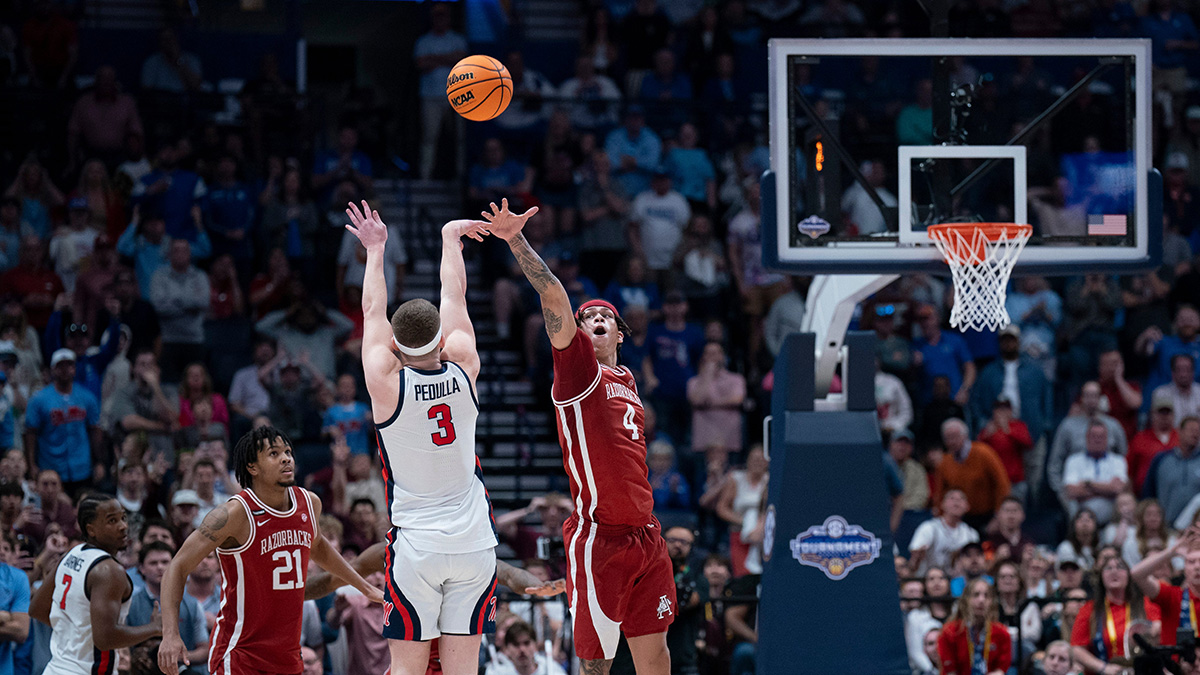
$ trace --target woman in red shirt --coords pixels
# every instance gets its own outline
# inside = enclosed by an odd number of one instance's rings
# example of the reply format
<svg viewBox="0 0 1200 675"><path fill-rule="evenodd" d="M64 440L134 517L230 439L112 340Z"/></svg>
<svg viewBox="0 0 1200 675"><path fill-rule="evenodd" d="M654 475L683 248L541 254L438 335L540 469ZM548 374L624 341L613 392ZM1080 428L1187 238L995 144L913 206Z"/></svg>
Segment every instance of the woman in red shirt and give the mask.
<svg viewBox="0 0 1200 675"><path fill-rule="evenodd" d="M1089 674L1118 675L1128 670L1128 666L1119 665L1110 661L1128 656L1125 650L1125 631L1131 621L1160 622L1160 609L1145 599L1137 585L1132 583L1129 565L1117 555L1107 559L1098 573L1099 578L1093 600L1084 604L1076 618L1071 635L1073 657Z"/></svg>
<svg viewBox="0 0 1200 675"><path fill-rule="evenodd" d="M943 675L1003 675L1011 666L1011 639L1006 627L997 621L998 607L994 589L987 580L980 578L969 583L958 601L954 619L945 625L938 640L938 649Z"/></svg>
<svg viewBox="0 0 1200 675"><path fill-rule="evenodd" d="M192 363L186 368L184 377L179 387L180 407L180 426L189 427L193 425L195 420L192 411L192 405L202 399L207 400L211 403L213 412L212 421L222 424L228 432L229 422L229 414L227 404L224 397L214 391L211 377L206 367L199 363Z"/></svg>

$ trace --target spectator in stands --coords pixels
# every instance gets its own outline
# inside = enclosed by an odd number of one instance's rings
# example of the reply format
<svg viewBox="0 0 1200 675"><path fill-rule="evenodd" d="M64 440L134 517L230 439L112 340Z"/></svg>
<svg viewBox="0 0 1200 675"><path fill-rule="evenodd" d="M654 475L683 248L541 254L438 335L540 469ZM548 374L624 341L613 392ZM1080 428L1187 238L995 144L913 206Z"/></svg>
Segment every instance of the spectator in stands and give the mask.
<svg viewBox="0 0 1200 675"><path fill-rule="evenodd" d="M989 558L997 561L1007 559L1022 561L1035 547L1035 543L1022 528L1026 518L1025 510L1020 500L1012 496L1005 498L997 511L994 526L990 525L988 538L983 544L985 552Z"/></svg>
<svg viewBox="0 0 1200 675"><path fill-rule="evenodd" d="M1175 400L1167 396L1155 395L1150 408L1150 424L1129 442L1129 453L1128 457L1129 479L1135 495L1142 496L1142 488L1155 458L1180 444L1180 436L1175 429Z"/></svg>
<svg viewBox="0 0 1200 675"><path fill-rule="evenodd" d="M514 197L523 201L531 191L534 174L532 167L510 158L506 157L505 147L499 139L492 137L484 141L484 148L481 162L471 167L468 182L468 195L474 202L485 204L508 196L512 202Z"/></svg>
<svg viewBox="0 0 1200 675"><path fill-rule="evenodd" d="M138 569L145 582L144 586L137 590L129 600L129 608L125 623L129 626L141 626L151 622L155 607L161 594L161 583L167 567L175 553L174 547L158 541L150 541L138 553ZM197 600L184 594L179 609L179 624L180 634L188 650L187 659L194 663L203 664L208 656L209 636L205 614Z"/></svg>
<svg viewBox="0 0 1200 675"><path fill-rule="evenodd" d="M148 499L146 467L139 460L122 458L118 461L116 476L116 489L115 496L127 513L127 518L133 514L141 512ZM127 439L133 439L137 437L130 435Z"/></svg>
<svg viewBox="0 0 1200 675"><path fill-rule="evenodd" d="M217 161L214 181L207 194L204 209L207 219L207 226L214 257L227 254L233 257L240 278L249 279L251 274L256 233L257 205L250 187L238 179L238 162L232 155L224 154Z"/></svg>
<svg viewBox="0 0 1200 675"><path fill-rule="evenodd" d="M693 213L673 256L673 270L678 279L677 286L685 293L693 307L697 307L700 318L709 319L725 315L724 291L729 285L726 254L714 236L712 221L705 211Z"/></svg>
<svg viewBox="0 0 1200 675"><path fill-rule="evenodd" d="M717 209L717 200L714 168L705 149L698 146L699 133L695 124L688 122L679 126L676 142L665 154L664 161L678 190L688 201L693 210L705 209L710 213L715 213Z"/></svg>
<svg viewBox="0 0 1200 675"><path fill-rule="evenodd" d="M1200 34L1188 14L1175 8L1170 0L1154 0L1150 5L1150 10L1141 20L1140 33L1151 38L1153 48L1154 88L1182 98L1188 90L1187 62L1193 52L1200 48ZM1173 104L1173 113L1177 116L1183 101L1181 100ZM1170 107L1167 112L1172 112Z"/></svg>
<svg viewBox="0 0 1200 675"><path fill-rule="evenodd" d="M661 309L659 286L653 279L648 278L646 260L641 256L630 254L625 256L616 278L609 284L604 293L604 297L624 313L629 306L639 305L649 312L656 313ZM636 365L637 361L629 361Z"/></svg>
<svg viewBox="0 0 1200 675"><path fill-rule="evenodd" d="M311 188L320 196L322 202L328 201L333 192L334 186L347 181L353 183L360 196L370 196L373 192L373 167L370 158L359 149L359 133L357 128L350 124L342 124L339 128L336 144L333 150L319 152L314 162L311 180Z"/></svg>
<svg viewBox="0 0 1200 675"><path fill-rule="evenodd" d="M709 445L716 444L726 448L736 448L742 446L743 413L741 409L746 397L747 388L745 378L729 370L725 349L720 343L710 341L704 345L696 374L687 381L687 397L692 409L691 429L692 451L696 453L702 452Z"/></svg>
<svg viewBox="0 0 1200 675"><path fill-rule="evenodd" d="M990 418L979 433L978 440L992 448L996 453L1004 467L1009 480L1012 485L1012 493L1022 500L1029 492L1025 480L1026 474L1024 466L1025 455L1033 448L1033 440L1028 427L1021 419L1015 419L1012 402L1002 393L993 404ZM1040 376L1040 371L1034 367L1034 371Z"/></svg>
<svg viewBox="0 0 1200 675"><path fill-rule="evenodd" d="M265 244L270 247L282 249L291 265L299 270L303 279L309 284L315 277L316 234L320 226L320 215L304 187L302 175L298 168L290 168L284 174L281 192L277 199L272 199L264 208L261 226Z"/></svg>
<svg viewBox="0 0 1200 675"><path fill-rule="evenodd" d="M308 439L320 433L320 409L315 399L317 394L327 385L323 372L313 365L307 352L301 353L299 357L288 357L286 351L280 350L276 364L268 364L259 370L260 376L270 395L271 403L268 409L269 419L292 439Z"/></svg>
<svg viewBox="0 0 1200 675"><path fill-rule="evenodd" d="M654 53L652 69L642 78L636 95L647 105L652 128L665 129L679 125L690 106L693 93L691 82L687 75L678 71L675 53L669 48L664 47Z"/></svg>
<svg viewBox="0 0 1200 675"><path fill-rule="evenodd" d="M108 325L115 314L122 324L129 327L131 332L129 352L134 353L147 349L159 349L161 330L157 314L150 302L139 296L139 288L133 271L126 268L117 268L113 276L113 280L110 290L113 300L111 304L106 301L105 306L97 315L96 325Z"/></svg>
<svg viewBox="0 0 1200 675"><path fill-rule="evenodd" d="M982 579L977 579L969 584L958 601L955 619L945 625L938 640L939 654L943 673L958 675L969 675L974 672L1001 673L1007 671L1011 663L1011 639L1005 626L997 621L998 613L996 594L991 584ZM975 636L983 633L982 645L977 650L976 646L980 641ZM984 668L977 668L976 659L983 659Z"/></svg>
<svg viewBox="0 0 1200 675"><path fill-rule="evenodd" d="M172 239L168 255L168 266L158 269L151 280L150 298L161 321L162 333L162 361L164 382L177 382L185 364L202 360L206 350L203 324L211 301L208 277L193 265L191 246L186 239Z"/></svg>
<svg viewBox="0 0 1200 675"><path fill-rule="evenodd" d="M654 494L655 511L659 513L666 512L683 513L686 523L686 513L691 507L691 493L689 481L676 467L676 453L669 443L659 440L650 444L647 455L648 479ZM662 514L669 521L675 521L675 518Z"/></svg>
<svg viewBox="0 0 1200 675"><path fill-rule="evenodd" d="M1137 517L1138 501L1132 492L1127 490L1118 495L1114 501L1114 517L1102 531L1100 540L1103 545L1110 545L1121 551L1127 540L1135 539L1135 531L1137 527Z"/></svg>
<svg viewBox="0 0 1200 675"><path fill-rule="evenodd" d="M628 234L634 252L645 257L649 269L655 276L660 287L673 287L671 268L673 256L682 238L683 231L692 214L686 199L678 192L673 189L671 178L665 167L659 167L654 170L650 188L639 193L633 201Z"/></svg>
<svg viewBox="0 0 1200 675"><path fill-rule="evenodd" d="M20 165L13 183L5 190L4 195L18 199L21 204L21 218L41 240L48 238L52 231L52 213L66 204L65 197L48 176L46 170L35 155L31 154Z"/></svg>
<svg viewBox="0 0 1200 675"><path fill-rule="evenodd" d="M102 233L94 241L94 248L85 269L81 270L75 281L72 317L76 322L88 325L95 325L101 308L111 302L112 308L118 310L110 313L110 320L119 315L119 305L112 296L111 287L118 269L118 259L114 246L115 239Z"/></svg>
<svg viewBox="0 0 1200 675"><path fill-rule="evenodd" d="M21 643L25 642L29 634L30 623L29 619L30 581L24 572L7 563L0 563L0 611L4 612L0 633L0 670L9 673L23 672L14 668L14 653L21 650ZM19 491L19 486L12 484Z"/></svg>
<svg viewBox="0 0 1200 675"><path fill-rule="evenodd" d="M1114 280L1102 274L1090 274L1072 281L1068 286L1065 294L1067 319L1063 332L1069 346L1066 356L1069 360L1072 386L1096 375L1099 355L1116 347L1115 323L1116 313L1121 307L1120 290Z"/></svg>
<svg viewBox="0 0 1200 675"><path fill-rule="evenodd" d="M85 389L74 385L76 361L75 353L67 349L60 349L53 353L50 362L52 383L30 398L25 414L25 444L31 476L36 476L39 469L53 469L61 476L69 492L74 495L91 482L93 475L93 458L98 458L100 446L99 403L93 395ZM97 465L95 473L103 476L103 470Z"/></svg>
<svg viewBox="0 0 1200 675"><path fill-rule="evenodd" d="M197 91L203 86L203 72L201 60L194 54L183 51L177 33L168 27L160 31L158 38L158 50L143 62L140 82L143 89L177 94Z"/></svg>
<svg viewBox="0 0 1200 675"><path fill-rule="evenodd" d="M1200 493L1200 450L1200 418L1188 417L1181 421L1178 428L1179 444L1174 449L1157 455L1151 463L1143 489L1143 497L1155 498L1162 504L1168 522L1174 522L1184 510L1193 495Z"/></svg>
<svg viewBox="0 0 1200 675"><path fill-rule="evenodd" d="M385 621L385 611L383 606L369 601L366 596L361 594L337 593L332 608L326 613L326 623L335 630L343 628L346 634L347 672L358 673L372 673L386 670L390 657L383 632ZM385 577L383 572L376 572L367 576L367 581L379 588L384 588Z"/></svg>
<svg viewBox="0 0 1200 675"><path fill-rule="evenodd" d="M910 559L909 564L914 574L923 575L932 568L948 568L957 552L968 543L979 541L979 534L962 520L969 507L967 495L960 489L955 488L945 491L940 500L941 515L924 522L917 528L909 545Z"/></svg>
<svg viewBox="0 0 1200 675"><path fill-rule="evenodd" d="M1000 357L981 370L971 397L972 413L978 424L994 416L995 403L1002 395L1008 400L1012 418L1027 428L1032 444L1040 446L1038 456L1030 457L1030 473L1039 477L1044 460L1045 450L1043 439L1047 424L1051 419L1052 393L1043 370L1024 354L1022 330L1015 324L1011 324L1000 331L998 340ZM1019 469L1021 477L1013 483L1024 481L1025 470L1019 455L1013 469ZM1016 475L1010 472L1010 478Z"/></svg>
<svg viewBox="0 0 1200 675"><path fill-rule="evenodd" d="M1006 308L1012 320L1012 324L1019 328L1021 353L1042 368L1047 381L1054 378L1057 360L1056 335L1062 319L1062 299L1051 287L1044 276L1026 276L1017 280L1007 297Z"/></svg>
<svg viewBox="0 0 1200 675"><path fill-rule="evenodd" d="M661 168L662 144L656 133L645 126L645 108L638 104L632 104L626 109L623 125L609 132L606 138L604 147L615 168L614 177L622 186L628 194L637 195L647 189L653 172L657 171Z"/></svg>
<svg viewBox="0 0 1200 675"><path fill-rule="evenodd" d="M293 274L285 252L282 248L272 248L267 256L266 269L252 280L249 289L249 299L256 318L260 320L272 311L283 309L291 305L301 282L298 276Z"/></svg>
<svg viewBox="0 0 1200 675"><path fill-rule="evenodd" d="M945 452L934 479L934 493L937 500L946 490L959 489L971 496L971 504L964 519L981 532L1004 498L1009 495L1011 486L1003 465L993 449L979 441L971 442L966 424L961 419L951 418L942 423L941 429Z"/></svg>
<svg viewBox="0 0 1200 675"><path fill-rule="evenodd" d="M1086 451L1086 441L1087 429L1093 419L1098 419L1107 426L1110 451L1120 455L1125 455L1127 445L1123 430L1119 422L1100 411L1101 391L1099 384L1093 381L1084 384L1081 390L1078 406L1071 411L1074 413L1063 419L1056 431L1047 462L1046 474L1049 488L1057 494L1063 490L1063 469L1066 461L1069 456Z"/></svg>
<svg viewBox="0 0 1200 675"><path fill-rule="evenodd" d="M344 438L352 453L359 454L368 454L372 451L369 445L369 432L372 426L371 410L369 406L356 400L357 383L353 375L343 374L337 378L335 388L335 403L324 412L322 424L327 433L336 434Z"/></svg>
<svg viewBox="0 0 1200 675"><path fill-rule="evenodd" d="M485 675L565 675L565 671L555 660L548 660L539 647L533 627L520 619L506 627L500 652L492 662L488 663Z"/></svg>
<svg viewBox="0 0 1200 675"><path fill-rule="evenodd" d="M179 420L180 426L187 427L194 423L192 407L202 401L208 402L212 410L212 420L228 428L230 421L228 407L224 397L213 390L212 379L206 367L201 363L192 363L187 366L179 387Z"/></svg>
<svg viewBox="0 0 1200 675"><path fill-rule="evenodd" d="M888 444L888 453L895 462L903 478L904 490L902 498L904 512L923 512L928 508L930 499L928 476L922 465L913 458L914 436L910 430L902 428L893 433Z"/></svg>
<svg viewBox="0 0 1200 675"><path fill-rule="evenodd" d="M314 369L325 379L332 379L335 375L335 342L353 328L353 324L339 312L327 309L317 299L299 298L288 309L271 312L256 324L258 332L274 337L283 351L295 358L310 362Z"/></svg>
<svg viewBox="0 0 1200 675"><path fill-rule="evenodd" d="M867 182L866 188L855 181L843 194L841 201L841 209L849 229L846 233L851 236L865 236L889 231L889 227L884 214L869 195L868 188L888 207L894 207L898 204L896 198L886 187L887 173L883 163L877 160L867 160L862 163L860 170Z"/></svg>
<svg viewBox="0 0 1200 675"><path fill-rule="evenodd" d="M207 629L211 632L220 613L221 591L219 581L220 566L215 552L200 561L197 566L188 577L184 597L197 601L204 613Z"/></svg>
<svg viewBox="0 0 1200 675"><path fill-rule="evenodd" d="M578 189L577 201L581 235L581 260L584 274L607 286L604 296L620 310L634 298L613 298L613 272L629 249L624 223L624 219L630 208L629 196L619 182L613 180L609 157L603 149L594 149L579 172L582 179ZM658 298L636 298L649 307L657 306ZM645 273L645 261L641 260L641 272Z"/></svg>
<svg viewBox="0 0 1200 675"><path fill-rule="evenodd" d="M155 454L174 460L173 434L178 428L178 414L176 408L163 391L158 363L153 351L145 350L135 354L133 361L132 380L115 391L110 415L115 428L109 431L115 436L122 432L126 434L145 433L149 444Z"/></svg>
<svg viewBox="0 0 1200 675"><path fill-rule="evenodd" d="M1172 399L1175 422L1177 426L1183 418L1200 415L1200 386L1195 383L1195 358L1189 353L1177 353L1170 360L1171 376L1171 381L1154 389L1152 396Z"/></svg>
<svg viewBox="0 0 1200 675"><path fill-rule="evenodd" d="M21 203L17 198L5 195L0 198L0 272L6 271L17 265L21 239L24 234L34 234L32 228L21 219Z"/></svg>
<svg viewBox="0 0 1200 675"><path fill-rule="evenodd" d="M77 514L71 499L63 492L61 479L58 473L52 469L43 469L37 476L36 487L38 506L30 508L30 516L26 518L21 530L23 534L32 538L39 546L44 543L52 527L57 526L66 537L73 538L80 534L76 518Z"/></svg>
<svg viewBox="0 0 1200 675"><path fill-rule="evenodd" d="M260 377L259 370L268 364L273 364L277 353L276 341L272 338L267 336L260 336L255 339L252 363L238 370L233 377L228 400L229 407L234 414L232 421L235 430L239 428L238 424L248 424L253 418L266 412L270 404L270 396Z"/></svg>
<svg viewBox="0 0 1200 675"><path fill-rule="evenodd" d="M1162 618L1158 606L1144 600L1142 590L1131 580L1130 566L1118 557L1105 561L1098 571L1092 599L1081 608L1077 617L1071 639L1075 660L1086 668L1087 672L1112 673L1123 667L1108 663L1109 659L1127 657L1125 641L1121 639L1124 630L1116 626L1130 626L1135 620L1159 622ZM1103 630L1102 623L1107 619L1109 630ZM1100 617L1102 605L1106 619Z"/></svg>
<svg viewBox="0 0 1200 675"><path fill-rule="evenodd" d="M959 597L971 581L978 579L983 579L991 583L995 580L989 574L985 552L979 542L972 542L963 546L953 557L953 575L950 585L952 596Z"/></svg>
<svg viewBox="0 0 1200 675"><path fill-rule="evenodd" d="M18 264L0 277L0 286L18 298L30 325L37 330L43 329L58 297L64 290L61 279L45 264L46 252L44 243L35 235L22 236L20 247Z"/></svg>
<svg viewBox="0 0 1200 675"><path fill-rule="evenodd" d="M923 399L927 402L932 398L933 380L940 375L948 378L954 400L959 406L966 406L976 379L976 369L971 355L963 338L959 334L942 331L938 309L931 305L922 305L917 310L916 315L922 336L914 341L913 363L922 368L924 376Z"/></svg>
<svg viewBox="0 0 1200 675"><path fill-rule="evenodd" d="M105 371L117 354L119 343L120 324L114 319L110 321L105 333L107 337L102 338L100 348L94 350L91 337L92 332L87 325L75 322L64 328L62 324L64 318L62 310L51 315L47 325L45 344L46 350L52 353L63 346L75 353L77 361L76 382L85 388L100 401Z"/></svg>
<svg viewBox="0 0 1200 675"><path fill-rule="evenodd" d="M744 537L750 532L746 527L747 517L751 511L757 512L766 488L768 476L768 464L763 455L761 444L756 444L748 450L745 468L733 472L725 485L716 508L717 514L729 524L730 534L729 542L730 550L730 557L735 576L742 576L748 573L746 563L751 547Z"/></svg>
<svg viewBox="0 0 1200 675"><path fill-rule="evenodd" d="M514 49L508 51L503 61L511 76L513 84L512 101L506 114L497 118L495 122L497 126L510 132L524 137L546 122L550 115L550 108L545 101L555 97L555 88L545 76L538 72L525 66L524 57L520 50Z"/></svg>
<svg viewBox="0 0 1200 675"><path fill-rule="evenodd" d="M63 283L65 291L69 294L74 293L76 277L81 263L90 258L98 232L89 226L89 214L87 200L81 197L75 197L68 204L68 220L66 226L57 228L49 240L49 255L55 270Z"/></svg>
<svg viewBox="0 0 1200 675"><path fill-rule="evenodd" d="M181 238L197 244L203 232L201 201L207 193L207 188L202 178L197 174L180 166L181 160L185 158L186 143L182 140L175 143L163 143L155 157L154 169L133 186L132 196L144 211L148 210L163 217L166 234L172 238Z"/></svg>
<svg viewBox="0 0 1200 675"><path fill-rule="evenodd" d="M238 275L232 256L225 254L215 257L209 268L210 290L210 302L206 318L216 324L245 316L245 301Z"/></svg>
<svg viewBox="0 0 1200 675"><path fill-rule="evenodd" d="M907 105L901 109L896 119L895 129L897 144L902 145L930 145L933 141L932 100L933 96L932 81L927 78L922 78L914 84L914 102Z"/></svg>
<svg viewBox="0 0 1200 675"><path fill-rule="evenodd" d="M430 9L430 31L418 37L414 50L414 57L420 74L421 122L420 174L425 180L432 177L435 163L437 144L444 126L451 117L450 110L445 102L445 83L453 65L467 55L467 42L463 36L451 30L450 6L434 3Z"/></svg>
<svg viewBox="0 0 1200 675"><path fill-rule="evenodd" d="M36 0L32 5L32 13L22 26L20 42L27 72L34 87L50 89L66 89L72 84L71 80L78 60L78 40L76 23L66 16L49 0Z"/></svg>
<svg viewBox="0 0 1200 675"><path fill-rule="evenodd" d="M1122 558L1131 565L1136 565L1156 550L1176 547L1177 537L1171 533L1170 524L1166 520L1162 506L1154 499L1146 499L1137 504L1134 517L1136 525L1120 544ZM1182 560L1176 558L1171 561L1176 570L1182 567Z"/></svg>
<svg viewBox="0 0 1200 675"><path fill-rule="evenodd" d="M1036 643L1040 640L1042 629L1039 604L1027 597L1025 585L1021 577L1018 563L1011 559L998 561L993 571L998 603L998 621L1007 627L1013 646L1013 664L1023 668L1025 663L1036 651Z"/></svg>
<svg viewBox="0 0 1200 675"><path fill-rule="evenodd" d="M1116 496L1128 489L1127 464L1123 458L1111 452L1108 440L1108 429L1104 423L1097 420L1089 424L1086 434L1086 452L1073 454L1066 460L1063 477L1064 490L1059 496L1070 515L1082 508L1092 511L1100 526L1107 524L1114 516Z"/></svg>
<svg viewBox="0 0 1200 675"><path fill-rule="evenodd" d="M878 369L878 359L874 380L876 395L877 414L885 439L895 432L908 429L914 419L911 399L902 381L896 376ZM795 327L794 332L799 332L799 328ZM780 344L782 339L775 338ZM775 306L771 308L773 315ZM780 305L781 299L775 305Z"/></svg>
<svg viewBox="0 0 1200 675"><path fill-rule="evenodd" d="M1095 552L1099 546L1099 526L1095 514L1086 508L1079 508L1072 517L1067 532L1067 536L1059 545L1056 551L1056 557L1061 568L1063 562L1067 560L1073 560L1083 569L1091 569L1095 561Z"/></svg>
<svg viewBox="0 0 1200 675"><path fill-rule="evenodd" d="M736 65L733 54L725 53L716 56L714 71L700 89L699 108L708 114L704 120L706 134L710 140L709 145L716 151L723 151L732 146L741 126L745 121L748 95L744 84L737 78Z"/></svg>
<svg viewBox="0 0 1200 675"><path fill-rule="evenodd" d="M765 343L772 357L777 356L786 337L793 333L801 332L806 311L805 295L808 289L800 277L792 276L785 280L788 290L771 303L763 324L763 332ZM912 408L911 397L908 401L909 418L911 419ZM910 352L906 345L903 351L907 358ZM744 304L741 309L745 312L748 305ZM753 364L756 356L750 358ZM746 297L742 296L744 302Z"/></svg>
<svg viewBox="0 0 1200 675"><path fill-rule="evenodd" d="M660 416L660 426L674 438L683 439L689 419L688 414L687 385L701 359L705 341L701 327L687 321L688 305L686 298L676 290L667 294L664 304L664 321L652 323L648 331L649 355L653 379L647 382L648 387L645 393L651 396Z"/></svg>
<svg viewBox="0 0 1200 675"><path fill-rule="evenodd" d="M670 44L672 33L672 28L669 18L659 7L656 0L635 0L633 11L623 18L619 32L621 52L624 56L627 72L626 91L632 94L641 90L641 82L647 71L653 67L655 55Z"/></svg>
<svg viewBox="0 0 1200 675"><path fill-rule="evenodd" d="M1101 353L1098 366L1099 374L1098 380L1102 395L1107 401L1107 413L1121 424L1127 439L1131 439L1137 433L1138 423L1138 413L1143 403L1143 395L1139 384L1125 380L1125 363L1120 351L1116 349Z"/></svg>
<svg viewBox="0 0 1200 675"><path fill-rule="evenodd" d="M621 91L610 78L603 74L598 74L593 59L586 56L576 58L574 76L561 84L557 95L562 99L570 102L568 108L572 124L579 129L590 131L596 131L612 126L618 119L617 108L621 98Z"/></svg>
<svg viewBox="0 0 1200 675"><path fill-rule="evenodd" d="M100 157L110 166L115 166L124 153L126 137L130 134L143 134L142 124L134 97L121 92L115 69L110 65L102 65L97 69L93 89L76 99L67 128L68 157L73 164L80 165L86 157Z"/></svg>
<svg viewBox="0 0 1200 675"><path fill-rule="evenodd" d="M153 166L145 151L145 142L143 133L127 133L124 139L123 146L123 160L117 166L114 172L114 182L121 181L128 181L123 184L131 187L140 184L141 179L153 170Z"/></svg>

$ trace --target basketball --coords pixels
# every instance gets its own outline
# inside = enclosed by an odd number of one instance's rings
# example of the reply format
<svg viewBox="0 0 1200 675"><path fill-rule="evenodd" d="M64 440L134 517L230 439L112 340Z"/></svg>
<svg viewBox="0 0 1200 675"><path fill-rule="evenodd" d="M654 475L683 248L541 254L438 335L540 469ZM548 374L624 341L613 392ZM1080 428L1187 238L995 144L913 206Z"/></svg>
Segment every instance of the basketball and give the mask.
<svg viewBox="0 0 1200 675"><path fill-rule="evenodd" d="M482 55L472 55L462 59L453 67L447 79L447 96L451 106L459 114L472 121L485 121L495 118L505 110L512 99L513 90L511 77L506 67L496 59Z"/></svg>

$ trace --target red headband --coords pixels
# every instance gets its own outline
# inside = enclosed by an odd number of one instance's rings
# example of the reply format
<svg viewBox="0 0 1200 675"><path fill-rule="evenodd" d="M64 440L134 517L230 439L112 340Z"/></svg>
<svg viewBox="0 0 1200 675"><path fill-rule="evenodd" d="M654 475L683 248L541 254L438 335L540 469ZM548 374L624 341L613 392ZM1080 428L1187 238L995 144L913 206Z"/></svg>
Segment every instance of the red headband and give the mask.
<svg viewBox="0 0 1200 675"><path fill-rule="evenodd" d="M613 304L601 299L593 299L582 304L576 312L576 318L580 319L586 309L593 307L603 307L608 309L613 312L614 316L619 319L620 317L619 313Z"/></svg>

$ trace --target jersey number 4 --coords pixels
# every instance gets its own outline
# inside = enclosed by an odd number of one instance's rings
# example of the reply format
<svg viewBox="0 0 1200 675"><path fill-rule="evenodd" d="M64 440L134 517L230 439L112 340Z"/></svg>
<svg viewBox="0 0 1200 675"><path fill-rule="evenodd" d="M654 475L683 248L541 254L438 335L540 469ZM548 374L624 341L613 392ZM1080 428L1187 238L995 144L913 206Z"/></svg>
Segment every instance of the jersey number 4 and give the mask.
<svg viewBox="0 0 1200 675"><path fill-rule="evenodd" d="M455 442L456 435L452 419L450 406L446 404L438 404L430 408L427 415L428 419L436 421L439 431L431 434L432 442L437 446L445 446Z"/></svg>

